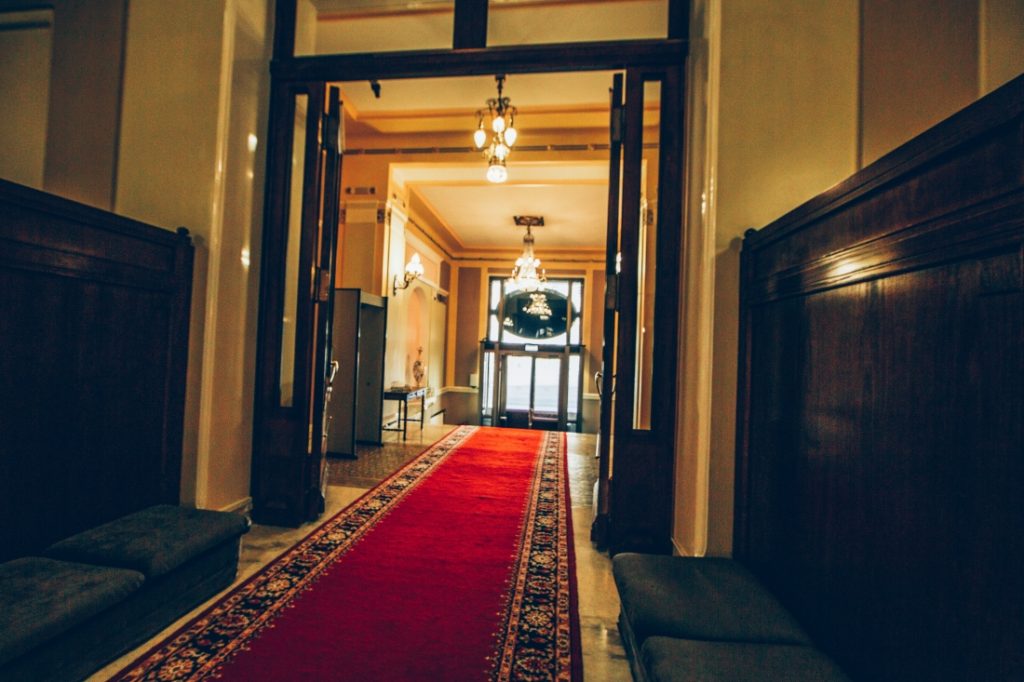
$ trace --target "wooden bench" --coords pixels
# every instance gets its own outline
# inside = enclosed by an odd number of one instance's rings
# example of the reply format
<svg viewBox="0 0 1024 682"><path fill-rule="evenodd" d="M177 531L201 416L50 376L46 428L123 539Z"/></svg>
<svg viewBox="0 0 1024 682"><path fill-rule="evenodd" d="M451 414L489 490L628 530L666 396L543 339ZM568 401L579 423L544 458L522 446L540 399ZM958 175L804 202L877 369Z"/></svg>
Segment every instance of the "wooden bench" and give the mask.
<svg viewBox="0 0 1024 682"><path fill-rule="evenodd" d="M765 680L783 679L795 682L822 682L848 679L835 663L817 649L796 621L750 571L734 560L719 558L693 558L623 553L613 557L613 574L622 605L619 628L635 680L654 682Z"/></svg>
<svg viewBox="0 0 1024 682"><path fill-rule="evenodd" d="M38 556L20 558L0 565L0 680L70 680L83 678L160 631L179 617L232 583L236 574L241 536L249 529L249 519L239 514L157 505L55 543Z"/></svg>

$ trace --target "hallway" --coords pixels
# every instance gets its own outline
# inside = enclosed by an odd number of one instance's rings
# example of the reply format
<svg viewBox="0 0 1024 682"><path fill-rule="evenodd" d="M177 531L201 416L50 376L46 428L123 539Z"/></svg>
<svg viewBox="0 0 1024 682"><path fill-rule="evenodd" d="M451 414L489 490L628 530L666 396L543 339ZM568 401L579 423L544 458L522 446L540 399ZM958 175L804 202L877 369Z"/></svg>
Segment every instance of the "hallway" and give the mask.
<svg viewBox="0 0 1024 682"><path fill-rule="evenodd" d="M597 463L594 457L595 437L588 434L566 433L578 588L584 677L587 682L621 682L630 679L629 667L616 625L619 605L611 573L611 563L607 554L596 552L589 539L593 485L597 474ZM400 433L386 433L383 446L358 446L358 459L329 459L328 466L327 508L319 520L294 529L255 524L243 539L238 576L233 586L239 584L293 546L317 527L451 430L453 425L428 425L421 431L418 425L410 425L407 441L402 442ZM102 669L88 679L92 682L101 682L109 679L118 671L221 597L222 592L184 616L146 643Z"/></svg>

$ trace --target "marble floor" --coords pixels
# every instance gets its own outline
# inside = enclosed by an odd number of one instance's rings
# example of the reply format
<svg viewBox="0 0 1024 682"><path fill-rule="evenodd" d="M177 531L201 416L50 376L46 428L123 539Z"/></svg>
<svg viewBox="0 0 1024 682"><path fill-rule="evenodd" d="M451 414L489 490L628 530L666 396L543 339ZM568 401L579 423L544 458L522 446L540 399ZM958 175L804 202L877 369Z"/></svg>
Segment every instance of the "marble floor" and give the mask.
<svg viewBox="0 0 1024 682"><path fill-rule="evenodd" d="M589 538L592 511L593 485L598 471L594 456L595 436L571 433L567 437L571 497L585 682L625 682L631 679L627 660L616 626L619 604L611 573L611 562L606 553L596 552ZM294 529L255 524L244 538L236 584L250 576L302 539L321 523L345 507L396 469L455 427L448 425L427 425L421 431L418 424L410 424L407 439L403 441L400 433L386 433L383 446L359 446L356 459L330 459L328 465L327 507L320 520ZM221 596L217 595L177 621L149 641L89 677L90 682L105 681Z"/></svg>

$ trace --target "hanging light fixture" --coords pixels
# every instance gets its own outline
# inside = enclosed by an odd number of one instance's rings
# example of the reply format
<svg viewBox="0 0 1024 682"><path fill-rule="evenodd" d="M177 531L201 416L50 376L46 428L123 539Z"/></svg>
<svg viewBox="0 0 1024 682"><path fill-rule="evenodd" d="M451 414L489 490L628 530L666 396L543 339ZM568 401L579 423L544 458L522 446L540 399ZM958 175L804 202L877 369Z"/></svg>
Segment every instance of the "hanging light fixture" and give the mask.
<svg viewBox="0 0 1024 682"><path fill-rule="evenodd" d="M511 105L509 98L502 95L505 76L504 74L494 76L497 83L497 97L486 100L487 109L477 110L477 127L473 136L475 147L483 151L488 163L486 177L490 182L501 183L507 180L508 174L506 161L519 134L514 126L517 109ZM485 123L493 134L488 145L488 133L485 129Z"/></svg>
<svg viewBox="0 0 1024 682"><path fill-rule="evenodd" d="M523 308L523 311L530 315L534 315L543 321L550 319L552 312L547 300L546 294L541 292L529 293L530 303Z"/></svg>
<svg viewBox="0 0 1024 682"><path fill-rule="evenodd" d="M516 225L526 227L526 232L523 239L523 252L515 262L511 275L507 282L510 287L529 292L537 291L545 287L546 277L540 261L534 254L534 237L531 231L532 226L544 226L544 220L542 216L514 216Z"/></svg>

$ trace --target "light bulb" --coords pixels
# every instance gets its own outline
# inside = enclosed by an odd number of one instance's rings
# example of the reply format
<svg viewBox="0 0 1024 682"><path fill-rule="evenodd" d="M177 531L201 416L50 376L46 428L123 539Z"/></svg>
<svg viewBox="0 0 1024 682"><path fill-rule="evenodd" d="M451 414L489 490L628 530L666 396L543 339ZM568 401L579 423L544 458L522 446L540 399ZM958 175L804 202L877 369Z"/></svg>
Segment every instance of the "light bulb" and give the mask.
<svg viewBox="0 0 1024 682"><path fill-rule="evenodd" d="M503 163L492 163L488 168L486 175L489 182L496 183L502 183L506 181L508 176L507 169Z"/></svg>
<svg viewBox="0 0 1024 682"><path fill-rule="evenodd" d="M473 137L475 145L478 149L482 149L486 141L486 134L482 127L479 127L474 133Z"/></svg>
<svg viewBox="0 0 1024 682"><path fill-rule="evenodd" d="M510 150L508 146L502 143L498 143L495 147L494 152L495 157L503 162L507 157Z"/></svg>
<svg viewBox="0 0 1024 682"><path fill-rule="evenodd" d="M510 126L504 132L504 139L508 146L513 146L517 138L517 132L515 128Z"/></svg>
<svg viewBox="0 0 1024 682"><path fill-rule="evenodd" d="M492 120L492 128L495 133L500 133L506 129L506 123L503 116L495 116Z"/></svg>

